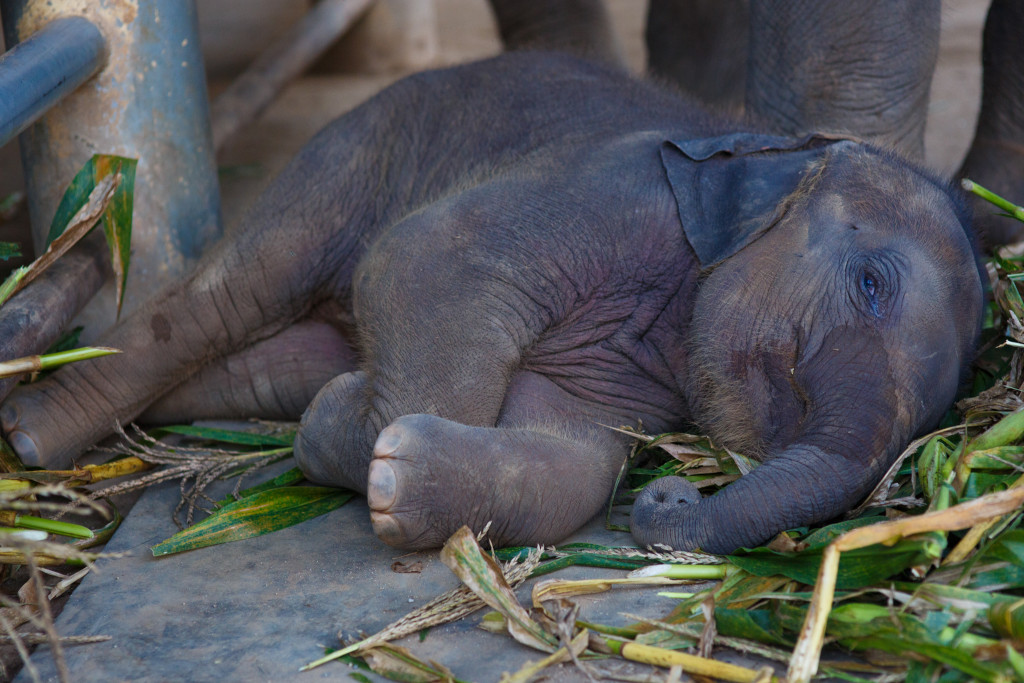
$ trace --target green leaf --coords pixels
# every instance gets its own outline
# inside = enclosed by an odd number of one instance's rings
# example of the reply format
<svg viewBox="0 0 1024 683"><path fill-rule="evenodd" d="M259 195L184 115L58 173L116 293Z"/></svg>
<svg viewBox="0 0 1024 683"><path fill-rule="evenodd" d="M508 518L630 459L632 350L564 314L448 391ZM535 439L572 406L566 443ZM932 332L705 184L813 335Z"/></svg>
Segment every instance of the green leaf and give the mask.
<svg viewBox="0 0 1024 683"><path fill-rule="evenodd" d="M19 244L12 242L0 242L0 259L5 260L5 261L11 258L17 258L22 255Z"/></svg>
<svg viewBox="0 0 1024 683"><path fill-rule="evenodd" d="M985 551L984 558L989 559L995 559L1011 563L1024 569L1024 529L1016 529L1004 533Z"/></svg>
<svg viewBox="0 0 1024 683"><path fill-rule="evenodd" d="M764 643L788 647L793 647L793 641L785 636L782 626L771 611L762 609L752 610L740 610L724 608L715 608L715 621L719 633L726 636L744 638Z"/></svg>
<svg viewBox="0 0 1024 683"><path fill-rule="evenodd" d="M29 271L28 266L22 266L12 271L0 286L0 305L7 301L18 288L21 281Z"/></svg>
<svg viewBox="0 0 1024 683"><path fill-rule="evenodd" d="M248 538L283 529L334 510L349 501L355 495L348 490L323 487L284 487L258 493L221 508L202 521L153 546L151 550L155 557Z"/></svg>
<svg viewBox="0 0 1024 683"><path fill-rule="evenodd" d="M78 346L80 342L79 339L84 328L81 325L76 327L62 334L45 352L45 354L56 353L70 350Z"/></svg>
<svg viewBox="0 0 1024 683"><path fill-rule="evenodd" d="M936 543L944 543L944 539L937 535L929 534L911 539L905 539L890 547L879 545L843 552L841 556L836 585L837 589L844 590L867 586L891 577L907 568L927 562L934 558L937 551ZM797 553L777 552L764 547L751 550L743 549L728 557L729 561L747 571L758 576L781 575L811 585L815 584L825 546L816 546Z"/></svg>
<svg viewBox="0 0 1024 683"><path fill-rule="evenodd" d="M216 503L217 507L222 508L237 501L261 492L286 486L291 486L302 482L305 478L302 472L297 467L288 470L270 480L258 485L240 491L237 498L229 495Z"/></svg>
<svg viewBox="0 0 1024 683"><path fill-rule="evenodd" d="M973 680L995 683L1007 680L1001 676L993 667L979 661L971 654L952 647L922 640L915 634L908 637L896 631L890 626L890 632L855 639L847 640L841 642L856 649L877 649L905 657L909 652L913 652L961 671L971 676Z"/></svg>
<svg viewBox="0 0 1024 683"><path fill-rule="evenodd" d="M117 289L118 315L120 311L130 260L130 246L134 193L134 188L137 160L113 155L95 154L76 175L62 197L52 221L46 242L47 247L60 236L72 218L85 204L90 194L98 182L109 175L121 173L121 181L102 217L102 222L111 256L111 262L115 272Z"/></svg>
<svg viewBox="0 0 1024 683"><path fill-rule="evenodd" d="M266 446L281 446L285 447L292 446L294 442L294 434L282 436L186 425L169 426L161 427L154 433L173 433L218 442L261 447Z"/></svg>
<svg viewBox="0 0 1024 683"><path fill-rule="evenodd" d="M885 517L881 515L872 515L874 516L862 517L829 525L816 530L801 540L811 547L818 547L827 545L841 534L853 529L883 521L885 521Z"/></svg>

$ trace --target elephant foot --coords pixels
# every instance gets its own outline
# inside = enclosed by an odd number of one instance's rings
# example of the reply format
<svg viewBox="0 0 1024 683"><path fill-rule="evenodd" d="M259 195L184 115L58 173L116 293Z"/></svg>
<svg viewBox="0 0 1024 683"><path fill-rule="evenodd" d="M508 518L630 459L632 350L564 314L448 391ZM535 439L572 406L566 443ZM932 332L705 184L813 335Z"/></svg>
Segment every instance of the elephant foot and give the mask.
<svg viewBox="0 0 1024 683"><path fill-rule="evenodd" d="M0 421L6 441L16 453L25 465L32 467L41 466L43 459L36 438L31 429L26 429L22 424L22 405L17 399L12 399L5 402L0 410Z"/></svg>
<svg viewBox="0 0 1024 683"><path fill-rule="evenodd" d="M974 145L964 164L962 175L1016 204L1024 205L1024 146L995 140L975 140ZM984 247L991 251L997 247L1024 241L1024 223L999 215L1001 210L984 200L972 196L975 229Z"/></svg>
<svg viewBox="0 0 1024 683"><path fill-rule="evenodd" d="M637 542L643 546L667 545L676 550L692 550L695 544L678 540L667 542L678 529L680 516L685 515L687 507L700 503L702 496L695 486L684 478L671 476L657 479L644 488L634 502L631 514L631 532Z"/></svg>
<svg viewBox="0 0 1024 683"><path fill-rule="evenodd" d="M444 438L438 431L439 423L454 424L429 415L408 415L398 419L381 432L375 444L368 477L367 496L374 531L381 540L391 546L412 550L438 547L465 522L476 532L489 520L465 519L460 514L456 500L469 493L463 488L467 472L459 472L458 456L443 444ZM446 496L441 487L448 488Z"/></svg>
<svg viewBox="0 0 1024 683"><path fill-rule="evenodd" d="M83 420L78 411L87 412L84 406L56 404L70 409L57 414L53 394L37 385L29 385L17 389L0 408L0 424L7 442L27 467L64 468L91 443L86 440L92 436L87 434L80 444L76 439L76 427Z"/></svg>
<svg viewBox="0 0 1024 683"><path fill-rule="evenodd" d="M294 444L294 456L299 467L308 480L319 484L346 487L361 493L366 493L367 468L371 457L373 440L377 434L366 415L366 377L364 372L350 372L336 377L321 388L302 416Z"/></svg>

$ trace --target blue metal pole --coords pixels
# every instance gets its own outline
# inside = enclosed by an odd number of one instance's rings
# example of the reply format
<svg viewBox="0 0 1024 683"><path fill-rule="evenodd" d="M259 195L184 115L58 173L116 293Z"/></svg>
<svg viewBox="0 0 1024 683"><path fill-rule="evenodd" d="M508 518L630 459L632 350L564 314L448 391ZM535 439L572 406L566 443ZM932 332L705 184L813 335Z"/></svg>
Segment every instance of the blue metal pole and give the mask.
<svg viewBox="0 0 1024 683"><path fill-rule="evenodd" d="M0 146L26 128L57 102L80 85L97 71L103 62L105 53L103 36L92 23L82 17L65 17L49 23L27 40L0 56Z"/></svg>
<svg viewBox="0 0 1024 683"><path fill-rule="evenodd" d="M20 139L30 215L37 251L42 245L60 197L73 176L94 153L108 153L137 158L131 266L128 274L124 310L128 312L155 290L183 275L206 246L220 237L219 192L209 124L209 110L194 0L0 0L7 47L22 43L61 17L83 16L98 28L108 47L104 68L23 132ZM84 340L90 340L114 322L113 286L108 286L77 322L86 325Z"/></svg>

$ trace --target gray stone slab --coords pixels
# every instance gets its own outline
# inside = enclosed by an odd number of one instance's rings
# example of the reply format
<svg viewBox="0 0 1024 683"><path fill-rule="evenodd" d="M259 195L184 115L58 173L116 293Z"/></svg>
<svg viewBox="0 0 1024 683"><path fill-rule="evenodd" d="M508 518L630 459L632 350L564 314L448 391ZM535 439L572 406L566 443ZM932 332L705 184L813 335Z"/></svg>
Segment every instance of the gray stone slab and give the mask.
<svg viewBox="0 0 1024 683"><path fill-rule="evenodd" d="M349 666L336 663L299 675L298 667L322 655L324 645L338 646L338 632L370 634L459 583L432 551L405 556L379 542L372 533L364 499L358 498L332 513L283 531L252 539L158 559L151 556L149 547L175 533L170 514L178 498L178 486L170 484L152 488L141 498L107 547L107 552L131 553L125 557L98 561L98 573L89 575L69 600L56 625L62 635L110 635L110 642L65 648L73 681L176 681L348 680ZM415 635L398 642L423 658L438 660L466 681L493 681L542 655L505 637L480 630L477 625L485 609L460 622L432 629L422 641ZM614 625L629 623L621 611L657 616L667 613L673 601L657 596L655 589L624 589L599 597L580 599L584 618ZM596 520L570 540L616 545L630 544L629 534L606 531L602 520ZM39 647L32 660L46 680L57 680L49 648ZM565 578L621 576L622 572L572 567L557 574ZM422 573L395 573L390 567L397 558L406 563L423 561ZM555 680L587 680L577 672L563 665ZM620 662L605 665L637 673L646 669ZM519 591L525 605L529 599L529 584ZM24 670L18 680L30 680Z"/></svg>

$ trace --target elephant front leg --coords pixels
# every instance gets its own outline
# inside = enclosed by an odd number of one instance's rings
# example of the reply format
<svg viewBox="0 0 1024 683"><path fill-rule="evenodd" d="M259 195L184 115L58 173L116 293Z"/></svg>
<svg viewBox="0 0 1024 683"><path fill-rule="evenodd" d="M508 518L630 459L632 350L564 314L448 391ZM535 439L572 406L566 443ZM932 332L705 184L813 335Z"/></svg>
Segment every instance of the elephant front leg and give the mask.
<svg viewBox="0 0 1024 683"><path fill-rule="evenodd" d="M369 469L367 494L374 531L388 545L410 549L438 547L463 524L478 532L490 523L488 538L496 545L550 544L562 539L592 518L607 500L627 449L615 433L590 421L577 401L545 378L531 373L519 373L512 381L496 428L468 426L430 415L405 415L387 426L377 439Z"/></svg>

